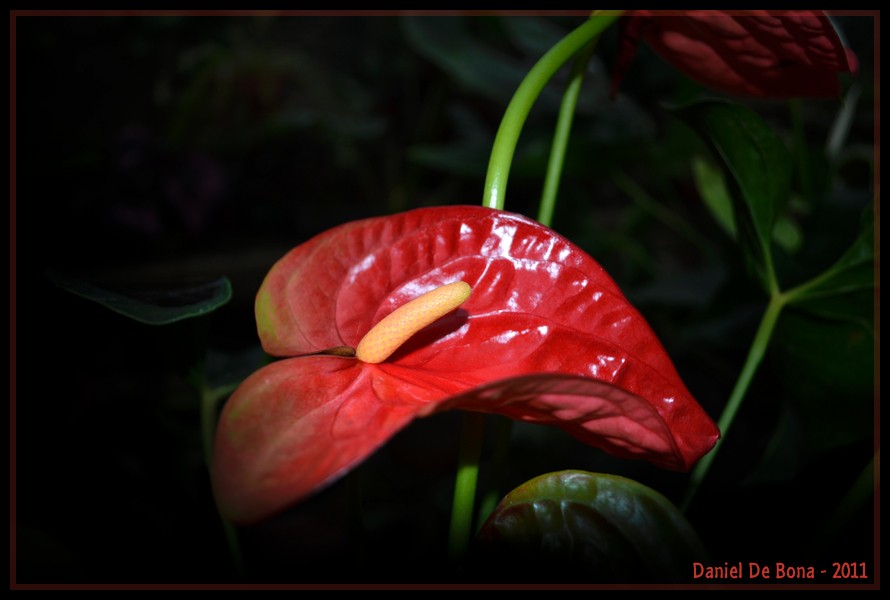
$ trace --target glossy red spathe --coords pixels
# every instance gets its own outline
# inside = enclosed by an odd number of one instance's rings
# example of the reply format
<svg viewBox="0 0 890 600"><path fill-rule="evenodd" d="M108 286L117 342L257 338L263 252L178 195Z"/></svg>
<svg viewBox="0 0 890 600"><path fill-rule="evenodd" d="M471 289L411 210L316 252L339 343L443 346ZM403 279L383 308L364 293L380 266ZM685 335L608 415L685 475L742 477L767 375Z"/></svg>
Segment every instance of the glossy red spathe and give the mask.
<svg viewBox="0 0 890 600"><path fill-rule="evenodd" d="M219 423L212 474L215 496L224 515L238 524L266 518L324 486L355 466L412 420L441 410L460 409L502 414L518 420L556 425L588 444L622 457L645 459L668 469L687 470L717 442L718 429L688 392L655 335L601 267L585 253L548 228L521 216L484 207L434 207L343 224L297 247L273 266L256 297L257 326L265 351L286 358L261 369L242 383L225 407ZM472 294L460 308L420 331L383 363L368 364L352 357L311 354L337 347L355 347L372 326L403 303L437 287L461 280L471 285Z"/></svg>
<svg viewBox="0 0 890 600"><path fill-rule="evenodd" d="M840 95L839 72L857 72L857 61L854 53L844 46L828 17L821 11L772 11L760 10L738 11L698 10L683 13L655 11L632 11L622 20L618 60L613 78L612 91L614 96L642 38L666 61L692 79L715 90L738 96L777 98L802 97L836 97Z"/></svg>

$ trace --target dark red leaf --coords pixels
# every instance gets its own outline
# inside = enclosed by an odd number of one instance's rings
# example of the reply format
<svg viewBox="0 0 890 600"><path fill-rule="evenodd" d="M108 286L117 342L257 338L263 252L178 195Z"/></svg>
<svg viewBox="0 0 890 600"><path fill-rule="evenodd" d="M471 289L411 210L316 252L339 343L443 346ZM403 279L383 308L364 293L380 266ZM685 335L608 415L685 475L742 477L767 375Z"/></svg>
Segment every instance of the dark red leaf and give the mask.
<svg viewBox="0 0 890 600"><path fill-rule="evenodd" d="M689 12L683 16L666 16L658 11L634 11L623 26L616 71L613 77L613 94L620 82L633 54L637 40L642 36L661 57L691 78L713 89L734 95L760 97L829 97L841 94L837 73L857 71L856 58L852 51L844 47L828 17L820 11L725 11L704 10Z"/></svg>
<svg viewBox="0 0 890 600"><path fill-rule="evenodd" d="M339 346L354 347L374 324L410 299L442 285L463 279L474 288L470 298L458 309L418 333L385 362L370 365L353 358L326 356L298 357L275 363L247 379L229 401L220 422L213 472L215 490L224 514L241 523L263 518L321 487L366 457L414 417L454 408L503 414L519 420L557 425L586 443L625 457L642 458L667 468L686 470L711 448L719 435L715 425L690 395L654 334L596 261L556 233L522 216L480 207L440 207L350 223L331 230L294 249L272 268L257 296L257 324L265 350L275 355L296 356Z"/></svg>

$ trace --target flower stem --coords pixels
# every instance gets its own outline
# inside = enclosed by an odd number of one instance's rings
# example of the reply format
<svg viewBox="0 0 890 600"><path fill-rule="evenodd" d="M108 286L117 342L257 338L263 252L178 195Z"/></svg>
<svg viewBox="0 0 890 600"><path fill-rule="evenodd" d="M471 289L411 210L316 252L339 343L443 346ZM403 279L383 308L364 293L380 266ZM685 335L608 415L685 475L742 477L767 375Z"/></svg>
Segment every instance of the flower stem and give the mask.
<svg viewBox="0 0 890 600"><path fill-rule="evenodd" d="M486 179L482 204L491 208L504 209L507 182L513 157L522 127L534 103L547 83L563 64L582 48L596 38L621 15L619 11L592 17L561 40L537 62L522 81L507 108L496 135L491 155Z"/></svg>
<svg viewBox="0 0 890 600"><path fill-rule="evenodd" d="M218 403L223 399L232 394L237 387L239 383L234 383L214 388L208 388L202 381L201 392L201 422L203 457L208 468L212 462L213 452L213 447L216 425L216 411Z"/></svg>
<svg viewBox="0 0 890 600"><path fill-rule="evenodd" d="M562 99L550 154L537 220L545 226L551 226L567 147L577 103L587 66L598 42L598 37L591 41L582 52L578 53L573 64L571 78Z"/></svg>
<svg viewBox="0 0 890 600"><path fill-rule="evenodd" d="M216 411L219 402L230 395L237 388L237 383L212 388L208 387L201 367L197 377L197 383L200 393L200 425L202 440L202 446L205 465L209 470L213 457L213 448L217 418ZM233 525L220 514L219 516L229 551L238 578L243 580L245 572L237 532Z"/></svg>
<svg viewBox="0 0 890 600"><path fill-rule="evenodd" d="M472 532L472 527L477 481L484 429L484 414L469 412L464 415L460 444L460 449L452 510L449 539L449 556L457 562L466 552Z"/></svg>
<svg viewBox="0 0 890 600"><path fill-rule="evenodd" d="M570 128L584 71L599 35L619 17L623 11L596 11L592 17L561 40L537 62L520 84L505 112L494 141L483 194L483 206L504 210L507 180L521 130L532 107L545 86L562 65L586 45L590 45L589 50L576 61L571 82L562 104L543 196L549 200L542 199L542 211L546 201L549 205L549 214L541 222L548 226L550 222ZM485 419L482 414L468 413L465 417L460 445L459 465L456 479L449 539L449 556L456 561L466 553L472 531L474 507ZM491 503L491 492L483 504L483 510Z"/></svg>
<svg viewBox="0 0 890 600"><path fill-rule="evenodd" d="M717 424L721 434L721 438L710 452L702 458L693 470L686 495L680 509L685 512L689 507L723 443L758 368L764 357L777 321L782 309L787 301L784 295L774 294L771 298L756 333L747 357L736 384Z"/></svg>
<svg viewBox="0 0 890 600"><path fill-rule="evenodd" d="M507 464L513 421L506 418L497 419L493 451L491 459L490 475L488 487L480 503L477 519L478 524L477 529L484 523L496 507L501 497L500 487L502 486Z"/></svg>

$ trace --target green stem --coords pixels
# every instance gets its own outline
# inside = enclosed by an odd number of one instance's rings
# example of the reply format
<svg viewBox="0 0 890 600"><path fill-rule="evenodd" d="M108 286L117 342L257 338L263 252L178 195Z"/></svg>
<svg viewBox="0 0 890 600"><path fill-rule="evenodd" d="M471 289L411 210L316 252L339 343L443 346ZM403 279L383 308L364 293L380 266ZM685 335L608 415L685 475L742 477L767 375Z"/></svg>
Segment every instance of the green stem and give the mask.
<svg viewBox="0 0 890 600"><path fill-rule="evenodd" d="M723 443L759 366L764 357L777 321L787 299L782 295L778 294L772 296L758 328L748 355L735 386L721 416L718 421L721 437L711 452L703 457L692 472L687 494L681 506L681 510L686 511L690 505Z"/></svg>
<svg viewBox="0 0 890 600"><path fill-rule="evenodd" d="M479 465L484 431L484 414L469 412L464 415L461 435L459 459L452 509L449 540L449 556L457 562L466 553L472 532L472 525Z"/></svg>
<svg viewBox="0 0 890 600"><path fill-rule="evenodd" d="M198 384L201 398L200 413L200 423L202 442L202 447L205 464L209 470L213 458L213 448L217 418L217 407L219 402L230 395L239 384L235 383L215 388L209 388L203 375L203 367L201 371L198 377ZM232 561L239 579L244 579L245 572L237 532L233 525L220 514L219 516Z"/></svg>
<svg viewBox="0 0 890 600"><path fill-rule="evenodd" d="M216 410L219 402L233 393L239 383L234 383L214 388L208 388L202 381L201 390L201 421L202 445L204 460L208 468L212 464L214 439L217 419Z"/></svg>
<svg viewBox="0 0 890 600"><path fill-rule="evenodd" d="M506 418L501 418L497 420L493 454L491 458L491 465L488 489L481 500L477 520L480 527L496 507L501 497L500 488L503 483L504 475L507 464L513 421Z"/></svg>
<svg viewBox="0 0 890 600"><path fill-rule="evenodd" d="M534 103L547 83L566 61L597 38L606 28L619 18L623 11L597 11L590 19L562 39L536 63L523 80L508 105L494 141L484 188L483 205L503 211L505 203L506 186L512 161L521 130ZM459 464L456 479L449 539L449 555L456 561L466 553L472 531L474 507L484 427L484 416L470 412L465 418L460 446ZM571 99L564 99L558 126L563 132L557 131L557 137L554 141L554 154L561 152L561 156L551 159L545 188L554 187L551 195L555 196L572 118L577 101L577 90L573 91L575 85L579 89L582 76L592 48L583 59L576 61L572 84L566 94ZM552 200L550 214L543 223L549 224L552 213Z"/></svg>
<svg viewBox="0 0 890 600"><path fill-rule="evenodd" d="M783 293L787 303L792 304L800 300L804 300L815 297L809 293L812 289L817 288L825 281L833 277L837 276L837 269L835 264L811 279L788 290Z"/></svg>
<svg viewBox="0 0 890 600"><path fill-rule="evenodd" d="M585 49L577 55L573 65L572 73L561 103L538 214L538 221L547 227L551 225L573 119L587 66L596 47L599 34L605 27L599 24L599 28ZM491 166L495 166L503 175L500 198L492 207L502 209L507 175L520 131L529 110L545 84L575 50L562 50L568 54L562 59L554 62L549 73L542 68L538 82L533 88L530 83L526 88L524 81L507 110L503 121L509 122L508 117L520 110L516 98L531 88L532 92L528 95L520 117L514 119L513 136L500 133L508 131L503 122L495 143L487 181L485 197L489 199L497 195L497 191L492 189L497 178L492 173ZM508 420L500 420L498 425L494 454L492 458L492 483L481 501L477 521L480 525L495 508L500 497L498 483L506 467L512 423ZM502 153L498 151L504 144L503 140L508 140L510 147ZM560 48L559 44L540 61L542 62ZM506 159L498 168L495 155ZM532 79L533 70L525 81ZM512 113L510 107L517 110Z"/></svg>
<svg viewBox="0 0 890 600"><path fill-rule="evenodd" d="M567 147L574 115L587 66L598 42L596 37L585 49L576 56L573 66L570 80L562 99L547 169L537 220L545 226L551 226L557 196Z"/></svg>
<svg viewBox="0 0 890 600"><path fill-rule="evenodd" d="M246 573L240 547L240 542L236 528L228 521L220 515L220 519L228 548L236 576L239 580L243 581Z"/></svg>
<svg viewBox="0 0 890 600"><path fill-rule="evenodd" d="M508 105L495 138L487 173L482 204L491 208L504 209L506 189L511 163L522 127L534 103L547 83L563 64L582 48L596 38L621 15L619 11L601 16L594 16L565 37L541 58L525 77Z"/></svg>
<svg viewBox="0 0 890 600"><path fill-rule="evenodd" d="M776 297L783 296L783 294L779 284L771 251L771 245L767 244L764 250L763 262L767 279L767 292L771 298L775 299Z"/></svg>

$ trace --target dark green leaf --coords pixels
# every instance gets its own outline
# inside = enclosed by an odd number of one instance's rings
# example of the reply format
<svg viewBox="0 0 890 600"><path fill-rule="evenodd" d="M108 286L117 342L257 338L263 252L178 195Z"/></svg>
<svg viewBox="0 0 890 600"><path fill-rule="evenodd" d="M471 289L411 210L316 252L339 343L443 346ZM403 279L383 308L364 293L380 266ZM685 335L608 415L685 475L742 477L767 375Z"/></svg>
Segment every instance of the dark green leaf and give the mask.
<svg viewBox="0 0 890 600"><path fill-rule="evenodd" d="M770 246L776 221L786 205L790 195L791 163L790 155L781 140L755 112L745 106L730 102L708 100L677 108L674 112L707 141L730 178L735 222L740 233L746 257L761 283L769 290L772 285L772 259Z"/></svg>
<svg viewBox="0 0 890 600"><path fill-rule="evenodd" d="M773 233L773 239L775 243L787 252L791 254L795 253L800 250L803 243L803 233L796 221L782 214L777 220Z"/></svg>
<svg viewBox="0 0 890 600"><path fill-rule="evenodd" d="M559 41L563 36L543 21L537 26L530 22L516 30L517 24L513 19L494 19L488 23L495 26L488 30L479 24L484 22L461 17L404 17L401 22L408 42L416 52L436 65L467 91L500 103L507 103L534 63L551 47L544 47L548 40ZM536 102L536 106L548 112L555 112L560 104L563 90L561 86L550 85L545 88ZM603 75L595 76L595 86L603 92L596 99L589 95L580 97L578 110L582 112L602 103L605 98L606 80ZM501 28L506 29L509 37L524 33L530 35L514 52L505 51Z"/></svg>
<svg viewBox="0 0 890 600"><path fill-rule="evenodd" d="M711 162L700 157L694 157L692 161L692 170L697 190L706 207L712 216L726 233L734 240L737 236L732 201L721 171Z"/></svg>
<svg viewBox="0 0 890 600"><path fill-rule="evenodd" d="M783 407L769 443L760 459L759 464L747 479L746 484L764 484L789 481L798 476L802 464L803 434L799 415L786 403Z"/></svg>
<svg viewBox="0 0 890 600"><path fill-rule="evenodd" d="M47 275L57 286L79 296L99 303L113 311L140 322L151 325L164 325L209 313L224 305L230 300L232 293L230 281L225 277L206 283L171 289L137 289L113 290L95 286L82 280L69 277L50 270Z"/></svg>
<svg viewBox="0 0 890 600"><path fill-rule="evenodd" d="M413 162L428 168L465 176L484 176L486 163L490 147L490 141L485 147L472 140L446 145L419 145L411 147L408 151L408 158Z"/></svg>
<svg viewBox="0 0 890 600"><path fill-rule="evenodd" d="M505 18L500 20L501 25L503 26L513 45L524 50L526 54L533 56L542 56L561 40L569 32L563 28L556 25L551 18L527 17L529 18Z"/></svg>
<svg viewBox="0 0 890 600"><path fill-rule="evenodd" d="M811 456L845 444L865 439L873 434L874 373L874 327L867 314L855 318L826 318L788 308L781 316L774 334L772 352L774 363L795 404L802 424L805 448ZM836 300L853 298L853 294L835 298ZM838 303L833 314L842 314ZM858 301L846 308L853 308Z"/></svg>
<svg viewBox="0 0 890 600"><path fill-rule="evenodd" d="M703 268L676 271L660 270L656 277L637 289L629 289L626 293L635 306L646 305L658 305L678 307L704 309L712 303L716 294L725 283L727 278L726 270L719 266L711 266Z"/></svg>
<svg viewBox="0 0 890 600"><path fill-rule="evenodd" d="M525 65L473 36L468 29L466 20L460 17L406 17L401 22L408 41L414 50L441 68L464 87L483 96L500 101L508 99L522 80L527 70Z"/></svg>
<svg viewBox="0 0 890 600"><path fill-rule="evenodd" d="M692 169L697 190L708 210L723 230L733 239L737 239L737 234L733 210L733 203L722 172L718 167L711 162L700 157L693 157L692 162ZM784 215L780 215L777 219L773 231L773 241L788 252L793 253L800 249L803 239L802 231L796 222Z"/></svg>
<svg viewBox="0 0 890 600"><path fill-rule="evenodd" d="M774 336L774 355L784 381L793 382L788 391L797 404L804 432L806 450L812 456L845 444L866 439L873 433L875 315L874 276L874 228L872 207L868 207L863 215L860 235L837 262L809 285L802 286L799 292L791 292L791 307L780 319Z"/></svg>
<svg viewBox="0 0 890 600"><path fill-rule="evenodd" d="M812 308L820 304L819 300L830 296L874 289L875 282L874 259L874 209L871 205L864 211L861 222L861 234L835 264L814 280L814 285L804 286L799 293L793 294L791 302L805 308Z"/></svg>
<svg viewBox="0 0 890 600"><path fill-rule="evenodd" d="M795 303L794 308L823 319L836 320L855 323L864 330L874 332L874 289L864 289L840 294L829 295L805 299Z"/></svg>
<svg viewBox="0 0 890 600"><path fill-rule="evenodd" d="M646 486L622 477L578 471L563 471L537 477L516 488L503 499L478 534L471 555L470 570L494 579L508 576L527 580L570 579L594 582L656 582L683 581L691 578L692 563L703 559L705 552L695 532L679 511L664 497Z"/></svg>

